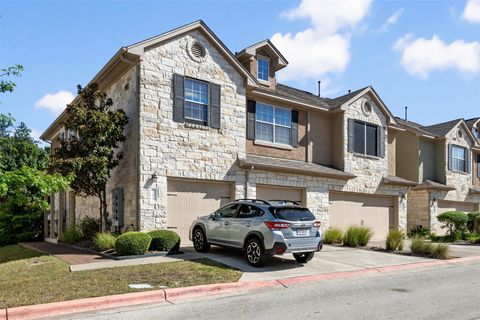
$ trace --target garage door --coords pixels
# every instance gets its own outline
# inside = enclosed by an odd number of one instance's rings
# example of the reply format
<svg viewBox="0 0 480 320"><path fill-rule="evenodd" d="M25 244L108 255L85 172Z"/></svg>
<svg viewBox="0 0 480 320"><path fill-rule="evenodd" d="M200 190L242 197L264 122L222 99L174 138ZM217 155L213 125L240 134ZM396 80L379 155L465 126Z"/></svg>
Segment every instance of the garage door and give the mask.
<svg viewBox="0 0 480 320"><path fill-rule="evenodd" d="M264 200L286 200L295 201L303 205L303 188L295 188L281 187L262 185L256 185L256 198Z"/></svg>
<svg viewBox="0 0 480 320"><path fill-rule="evenodd" d="M363 226L371 228L374 233L372 240L384 240L389 232L389 229L395 225L394 206L393 197L384 197L359 194L330 193L329 220L330 226L339 228L343 231L347 230L351 225Z"/></svg>
<svg viewBox="0 0 480 320"><path fill-rule="evenodd" d="M443 201L438 201L438 209L437 214L439 214L450 211L459 211L467 213L470 212L475 211L476 207L476 204L472 203L461 202ZM434 232L439 235L444 235L446 231L446 230L441 228L441 224L436 224L436 228Z"/></svg>
<svg viewBox="0 0 480 320"><path fill-rule="evenodd" d="M232 188L232 184L225 183L185 180L177 180L169 179L168 182L167 221L167 227L180 235L183 244L190 244L188 237L189 228L192 222L199 216L207 215L215 211L224 205L231 201Z"/></svg>

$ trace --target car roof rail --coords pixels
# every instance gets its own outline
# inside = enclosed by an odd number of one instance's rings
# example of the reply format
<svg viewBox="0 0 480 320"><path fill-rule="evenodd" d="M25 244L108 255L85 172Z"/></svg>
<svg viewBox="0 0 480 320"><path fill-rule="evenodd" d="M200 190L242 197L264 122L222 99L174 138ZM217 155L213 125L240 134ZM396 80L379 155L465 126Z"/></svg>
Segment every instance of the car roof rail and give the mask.
<svg viewBox="0 0 480 320"><path fill-rule="evenodd" d="M282 200L276 199L278 200L269 200L268 199L269 203L275 202L276 203L287 204L291 204L300 206L301 204L299 202L290 200Z"/></svg>
<svg viewBox="0 0 480 320"><path fill-rule="evenodd" d="M236 199L235 202L245 202L260 203L268 205L269 205L271 204L267 201L259 199Z"/></svg>

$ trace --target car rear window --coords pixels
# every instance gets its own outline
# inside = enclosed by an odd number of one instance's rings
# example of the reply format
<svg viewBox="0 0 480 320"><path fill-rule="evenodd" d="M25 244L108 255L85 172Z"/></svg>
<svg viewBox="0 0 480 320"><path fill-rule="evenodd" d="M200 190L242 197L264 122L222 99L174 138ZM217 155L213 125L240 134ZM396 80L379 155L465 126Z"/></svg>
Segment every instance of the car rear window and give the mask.
<svg viewBox="0 0 480 320"><path fill-rule="evenodd" d="M270 210L274 216L278 219L280 219L290 221L313 221L315 220L315 216L307 209L299 208L270 208Z"/></svg>

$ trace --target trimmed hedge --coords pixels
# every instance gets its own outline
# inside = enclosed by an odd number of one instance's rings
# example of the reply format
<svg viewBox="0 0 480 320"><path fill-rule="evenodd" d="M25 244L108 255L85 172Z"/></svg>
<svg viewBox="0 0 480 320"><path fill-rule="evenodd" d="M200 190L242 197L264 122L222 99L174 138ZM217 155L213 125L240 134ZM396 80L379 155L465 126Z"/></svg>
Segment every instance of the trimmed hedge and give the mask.
<svg viewBox="0 0 480 320"><path fill-rule="evenodd" d="M118 237L115 243L116 255L143 255L148 251L150 244L152 240L151 236L146 233L138 232L128 232L123 234Z"/></svg>
<svg viewBox="0 0 480 320"><path fill-rule="evenodd" d="M180 245L180 237L174 232L170 230L155 230L147 233L153 238L150 246L150 250L164 251L171 252L179 251Z"/></svg>
<svg viewBox="0 0 480 320"><path fill-rule="evenodd" d="M457 211L448 211L450 212L445 212L437 216L438 221L444 224L442 227L447 229L447 235L454 236L458 232L464 231L467 226L468 219L467 215L463 212Z"/></svg>

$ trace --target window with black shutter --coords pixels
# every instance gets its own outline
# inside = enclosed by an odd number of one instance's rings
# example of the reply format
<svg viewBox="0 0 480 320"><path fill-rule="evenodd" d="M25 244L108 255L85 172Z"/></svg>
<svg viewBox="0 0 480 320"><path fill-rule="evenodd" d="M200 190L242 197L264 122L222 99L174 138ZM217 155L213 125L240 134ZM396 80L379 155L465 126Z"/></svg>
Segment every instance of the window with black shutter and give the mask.
<svg viewBox="0 0 480 320"><path fill-rule="evenodd" d="M380 133L381 127L376 125L367 123L360 121L355 120L353 123L353 128L351 124L348 129L354 131L349 135L351 140L353 138L353 152L355 153L374 156L382 156L382 153L380 151L380 145L384 145L381 142L381 137Z"/></svg>

